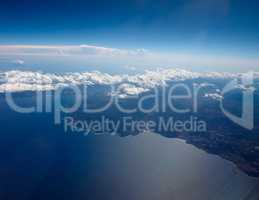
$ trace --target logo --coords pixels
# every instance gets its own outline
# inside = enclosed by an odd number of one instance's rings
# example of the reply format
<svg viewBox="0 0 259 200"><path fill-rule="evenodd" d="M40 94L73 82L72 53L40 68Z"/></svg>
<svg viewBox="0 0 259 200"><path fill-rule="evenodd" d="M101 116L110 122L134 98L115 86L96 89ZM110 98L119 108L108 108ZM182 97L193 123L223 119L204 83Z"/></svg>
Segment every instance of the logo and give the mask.
<svg viewBox="0 0 259 200"><path fill-rule="evenodd" d="M227 84L223 89L221 95L224 96L225 94L237 89L238 88L242 89L242 110L241 117L237 116L230 112L225 109L223 105L223 99L221 99L220 103L220 107L222 111L225 115L226 116L235 123L246 129L251 130L254 128L254 90L255 90L252 86L253 84L254 76L253 72L249 72L247 73L242 75L240 80L236 79Z"/></svg>

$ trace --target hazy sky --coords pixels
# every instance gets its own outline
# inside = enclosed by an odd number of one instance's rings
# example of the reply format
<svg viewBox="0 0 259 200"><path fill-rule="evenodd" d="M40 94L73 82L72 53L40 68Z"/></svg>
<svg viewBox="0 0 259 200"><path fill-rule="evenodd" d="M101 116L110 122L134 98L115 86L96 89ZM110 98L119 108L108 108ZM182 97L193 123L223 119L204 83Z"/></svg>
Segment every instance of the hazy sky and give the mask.
<svg viewBox="0 0 259 200"><path fill-rule="evenodd" d="M192 61L198 65L197 60L204 58L203 65L219 64L228 67L228 63L232 66L236 64L245 67L246 61L250 67L258 67L259 49L259 14L258 10L259 4L259 0L162 0L158 1L152 0L133 0L129 1L123 0L96 0L92 1L84 0L9 0L1 3L0 10L0 45L76 45L85 44L95 46L132 50L145 49L151 52L161 55L174 58L184 58L188 57L191 66Z"/></svg>

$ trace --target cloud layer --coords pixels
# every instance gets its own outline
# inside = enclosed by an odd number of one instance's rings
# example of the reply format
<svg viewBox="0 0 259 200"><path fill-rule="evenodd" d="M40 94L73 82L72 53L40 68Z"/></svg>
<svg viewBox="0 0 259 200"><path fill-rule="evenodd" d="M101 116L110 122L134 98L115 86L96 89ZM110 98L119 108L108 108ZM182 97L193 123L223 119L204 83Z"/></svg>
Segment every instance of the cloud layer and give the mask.
<svg viewBox="0 0 259 200"><path fill-rule="evenodd" d="M144 49L129 50L113 48L89 45L61 45L57 46L49 45L7 45L5 46L0 46L0 55L48 55L61 56L82 55L89 56L93 55L98 56L130 56L143 55L147 53L148 53L148 51Z"/></svg>
<svg viewBox="0 0 259 200"><path fill-rule="evenodd" d="M207 73L203 73L193 72L181 69L174 69L159 69L152 71L147 71L143 74L129 75L111 75L106 73L102 73L97 71L91 72L76 73L56 74L46 73L27 71L12 71L0 72L0 92L4 92L9 91L9 92L26 91L49 90L53 90L60 86L69 85L73 84L76 85L83 85L81 84L90 85L120 85L119 95L125 96L138 94L143 92L148 91L153 88L166 85L168 81L181 81L201 78L214 79L229 79L236 78L240 76L240 74L225 73L211 72Z"/></svg>
<svg viewBox="0 0 259 200"><path fill-rule="evenodd" d="M83 45L8 45L0 45L0 56L12 56L16 58L24 56L50 56L54 57L61 56L65 56L78 59L85 59L86 63L84 64L94 63L98 64L112 63L113 65L138 67L143 66L161 67L166 66L176 66L183 67L181 66L198 67L209 67L217 69L218 68L228 69L232 68L234 72L238 68L243 68L242 72L248 69L258 69L259 65L259 59L255 58L239 56L216 55L212 55L205 53L200 54L194 53L166 52L155 52L144 49L125 49L113 48L83 44Z"/></svg>

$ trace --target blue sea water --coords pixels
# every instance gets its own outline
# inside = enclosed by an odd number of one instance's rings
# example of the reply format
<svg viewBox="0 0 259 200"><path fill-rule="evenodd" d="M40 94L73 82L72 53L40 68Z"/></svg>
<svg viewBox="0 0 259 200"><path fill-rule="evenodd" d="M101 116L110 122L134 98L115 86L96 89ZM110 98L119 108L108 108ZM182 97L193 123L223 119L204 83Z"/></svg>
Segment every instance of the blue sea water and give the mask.
<svg viewBox="0 0 259 200"><path fill-rule="evenodd" d="M213 199L217 200L258 199L259 193L259 180L249 177L237 169L233 164L214 155L210 155L179 139L167 138L155 133L146 133L125 137L104 135L100 136L91 135L85 136L72 133L65 133L63 127L53 124L53 118L51 114L19 114L10 110L1 99L0 108L1 112L0 119L1 126L0 143L1 162L0 169L0 199L9 199L32 200L36 199L61 200L104 199L119 200L124 199L129 200L136 199L147 200L151 199L176 200L204 200ZM21 101L27 101L31 98L25 95Z"/></svg>

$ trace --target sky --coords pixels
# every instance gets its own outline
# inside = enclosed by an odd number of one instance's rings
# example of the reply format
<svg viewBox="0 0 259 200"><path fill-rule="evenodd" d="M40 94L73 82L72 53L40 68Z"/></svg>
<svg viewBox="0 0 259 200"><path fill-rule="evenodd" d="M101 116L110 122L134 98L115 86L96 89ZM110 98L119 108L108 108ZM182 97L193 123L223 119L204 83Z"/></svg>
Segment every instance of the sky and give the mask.
<svg viewBox="0 0 259 200"><path fill-rule="evenodd" d="M176 59L190 62L169 62L164 64L215 66L227 67L240 66L245 67L247 62L248 67L259 68L259 24L259 14L258 10L259 4L258 0L162 0L158 1L152 0L133 0L129 1L123 0L97 0L93 1L83 0L9 0L0 3L0 45L5 45L0 47L0 53L7 54L6 45L21 45L29 47L33 45L40 48L43 44L48 47L55 46L79 46L86 45L101 48L119 49L123 51L130 51L151 52L153 57L157 57L156 61ZM146 61L146 65L153 63ZM127 58L127 63L131 58ZM196 60L204 60L199 62Z"/></svg>

